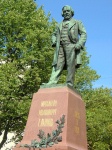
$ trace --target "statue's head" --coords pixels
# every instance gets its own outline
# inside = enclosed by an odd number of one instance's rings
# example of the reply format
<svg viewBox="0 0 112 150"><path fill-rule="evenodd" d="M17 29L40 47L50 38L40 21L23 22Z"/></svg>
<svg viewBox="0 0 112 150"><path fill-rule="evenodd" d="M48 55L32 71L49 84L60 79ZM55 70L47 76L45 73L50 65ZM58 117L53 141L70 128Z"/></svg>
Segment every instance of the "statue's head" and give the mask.
<svg viewBox="0 0 112 150"><path fill-rule="evenodd" d="M67 5L65 5L62 9L62 18L63 16L65 20L67 20L74 16L74 12L71 6Z"/></svg>

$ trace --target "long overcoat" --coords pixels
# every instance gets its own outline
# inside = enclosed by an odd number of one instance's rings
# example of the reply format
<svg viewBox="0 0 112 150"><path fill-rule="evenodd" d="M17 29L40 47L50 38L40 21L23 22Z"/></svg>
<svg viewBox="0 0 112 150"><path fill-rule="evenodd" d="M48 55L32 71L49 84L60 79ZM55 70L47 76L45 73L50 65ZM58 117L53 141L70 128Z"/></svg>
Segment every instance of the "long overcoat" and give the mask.
<svg viewBox="0 0 112 150"><path fill-rule="evenodd" d="M69 38L72 43L77 44L79 45L80 49L76 50L75 54L76 52L75 65L77 69L78 67L79 65L80 67L81 61L81 52L83 48L84 50L84 47L86 40L87 37L85 28L84 27L84 26L81 21L77 20L76 20L72 18L69 22L68 35ZM54 57L53 61L52 66L55 66L56 65L58 61L58 57L60 45L60 40L62 27L62 23L61 23L58 25L57 26L53 34L52 35L52 45L55 46L56 46L55 53L54 52Z"/></svg>

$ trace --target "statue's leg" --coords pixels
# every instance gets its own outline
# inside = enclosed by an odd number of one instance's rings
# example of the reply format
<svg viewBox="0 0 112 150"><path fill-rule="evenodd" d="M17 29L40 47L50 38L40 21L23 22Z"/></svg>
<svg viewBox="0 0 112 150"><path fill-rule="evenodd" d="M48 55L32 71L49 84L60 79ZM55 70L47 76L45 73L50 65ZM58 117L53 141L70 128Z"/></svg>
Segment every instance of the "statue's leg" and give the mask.
<svg viewBox="0 0 112 150"><path fill-rule="evenodd" d="M65 62L65 58L64 54L63 47L60 47L59 52L58 61L56 66L53 66L51 76L49 82L46 84L57 84L58 81L61 74L62 73Z"/></svg>
<svg viewBox="0 0 112 150"><path fill-rule="evenodd" d="M53 66L51 76L49 82L46 84L57 84L58 81L61 73L63 71L60 69L55 69L57 68Z"/></svg>
<svg viewBox="0 0 112 150"><path fill-rule="evenodd" d="M71 86L74 86L74 82L75 70L75 53L74 44L70 43L72 44L70 44L66 46L65 47L66 58L67 70L67 74L66 83Z"/></svg>

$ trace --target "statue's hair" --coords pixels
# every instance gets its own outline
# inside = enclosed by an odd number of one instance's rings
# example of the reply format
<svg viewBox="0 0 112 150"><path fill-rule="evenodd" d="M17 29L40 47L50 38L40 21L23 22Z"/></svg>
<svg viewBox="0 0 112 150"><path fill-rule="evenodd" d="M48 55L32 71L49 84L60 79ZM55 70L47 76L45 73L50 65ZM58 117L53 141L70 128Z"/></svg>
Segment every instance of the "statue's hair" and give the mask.
<svg viewBox="0 0 112 150"><path fill-rule="evenodd" d="M65 5L62 9L62 18L63 16L63 11L65 7L69 7L72 13L72 16L74 16L74 11L71 6L67 5Z"/></svg>

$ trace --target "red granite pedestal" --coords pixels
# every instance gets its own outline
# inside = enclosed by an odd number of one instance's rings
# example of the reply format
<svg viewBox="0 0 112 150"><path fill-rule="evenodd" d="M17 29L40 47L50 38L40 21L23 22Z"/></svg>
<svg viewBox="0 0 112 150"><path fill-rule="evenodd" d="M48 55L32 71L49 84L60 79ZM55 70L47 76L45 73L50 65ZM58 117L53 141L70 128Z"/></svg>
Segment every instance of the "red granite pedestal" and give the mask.
<svg viewBox="0 0 112 150"><path fill-rule="evenodd" d="M50 148L45 148L43 149L52 150L58 149L67 150L87 150L87 146L86 127L85 104L82 100L80 95L73 90L65 86L65 87L44 88L40 88L38 92L34 94L29 114L27 122L25 129L25 132L22 141L12 150L28 150L28 148L23 148L18 146L25 144L31 144L31 141L35 139L39 140L37 136L38 133L41 128L46 134L48 133L52 133L52 131L57 129L56 119L57 120L59 120L62 115L65 115L65 122L64 126L63 131L61 134L62 138L62 142L58 142L60 143L54 145Z"/></svg>

